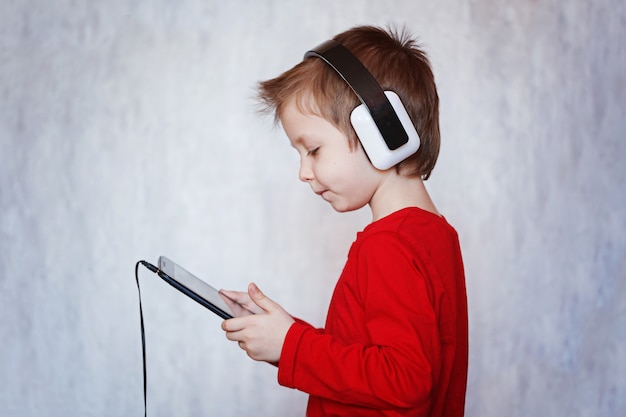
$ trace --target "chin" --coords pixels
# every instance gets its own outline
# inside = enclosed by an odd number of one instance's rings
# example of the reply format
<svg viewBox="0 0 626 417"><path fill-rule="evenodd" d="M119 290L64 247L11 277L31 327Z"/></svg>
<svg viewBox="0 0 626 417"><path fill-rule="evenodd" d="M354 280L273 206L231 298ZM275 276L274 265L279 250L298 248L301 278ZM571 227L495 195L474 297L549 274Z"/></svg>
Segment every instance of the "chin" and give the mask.
<svg viewBox="0 0 626 417"><path fill-rule="evenodd" d="M365 206L366 203L362 204L353 204L331 203L331 205L336 212L342 213L354 211L359 209Z"/></svg>

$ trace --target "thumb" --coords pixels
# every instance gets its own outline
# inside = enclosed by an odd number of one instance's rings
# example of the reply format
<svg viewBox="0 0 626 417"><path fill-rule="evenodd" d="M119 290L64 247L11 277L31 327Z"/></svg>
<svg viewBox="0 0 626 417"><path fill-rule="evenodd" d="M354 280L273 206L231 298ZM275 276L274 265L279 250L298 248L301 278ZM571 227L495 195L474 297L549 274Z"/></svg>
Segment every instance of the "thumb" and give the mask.
<svg viewBox="0 0 626 417"><path fill-rule="evenodd" d="M253 302L259 307L267 313L272 311L276 309L277 305L260 290L255 283L250 283L248 287L248 293Z"/></svg>

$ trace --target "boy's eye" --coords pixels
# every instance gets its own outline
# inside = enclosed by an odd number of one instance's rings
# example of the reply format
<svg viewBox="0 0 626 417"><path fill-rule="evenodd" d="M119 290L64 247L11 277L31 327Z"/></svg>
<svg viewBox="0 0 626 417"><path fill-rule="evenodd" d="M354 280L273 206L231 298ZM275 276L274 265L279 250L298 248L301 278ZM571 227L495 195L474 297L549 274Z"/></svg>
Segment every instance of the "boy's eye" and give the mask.
<svg viewBox="0 0 626 417"><path fill-rule="evenodd" d="M315 147L317 148L314 148L308 151L307 155L310 156L314 156L318 153L319 149L319 147Z"/></svg>

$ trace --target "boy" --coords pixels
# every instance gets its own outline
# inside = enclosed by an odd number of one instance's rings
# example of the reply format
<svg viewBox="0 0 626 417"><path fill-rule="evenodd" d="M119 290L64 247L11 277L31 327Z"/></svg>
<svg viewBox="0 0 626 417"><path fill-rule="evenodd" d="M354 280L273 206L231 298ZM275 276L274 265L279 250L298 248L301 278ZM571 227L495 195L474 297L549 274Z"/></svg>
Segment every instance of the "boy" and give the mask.
<svg viewBox="0 0 626 417"><path fill-rule="evenodd" d="M307 416L462 416L464 412L468 352L467 307L462 259L456 232L437 211L423 183L434 167L439 149L438 96L428 59L409 36L373 27L356 27L336 36L332 45L340 44L360 61L383 89L396 92L404 104L420 139L419 150L390 168L380 169L373 166L375 153L367 154L350 122L350 114L362 100L321 54L311 54L295 67L276 78L260 83L258 95L281 123L292 145L300 155L299 178L340 213L370 205L373 221L356 237L330 303L325 328L317 329L294 318L251 283L247 293L228 291L222 293L258 314L226 320L222 325L228 339L238 342L251 358L278 365L278 383L310 393Z"/></svg>

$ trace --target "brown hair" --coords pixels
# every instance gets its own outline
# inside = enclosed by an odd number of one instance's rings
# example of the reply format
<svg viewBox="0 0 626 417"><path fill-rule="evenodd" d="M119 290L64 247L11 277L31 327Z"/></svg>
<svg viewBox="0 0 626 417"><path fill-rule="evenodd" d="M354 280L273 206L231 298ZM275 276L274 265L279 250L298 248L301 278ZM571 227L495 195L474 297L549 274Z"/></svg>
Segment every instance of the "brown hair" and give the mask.
<svg viewBox="0 0 626 417"><path fill-rule="evenodd" d="M359 26L339 34L333 38L356 56L371 73L384 90L391 90L399 95L420 137L420 148L416 153L396 166L397 171L427 179L435 165L439 151L440 142L438 98L434 77L426 53L418 47L416 40L404 30L400 32L369 26ZM273 112L277 122L287 101L294 98L300 109L323 117L347 135L352 146L357 146L358 138L350 122L350 112L361 103L348 85L329 65L319 58L307 58L278 77L258 83L258 95L264 111Z"/></svg>

